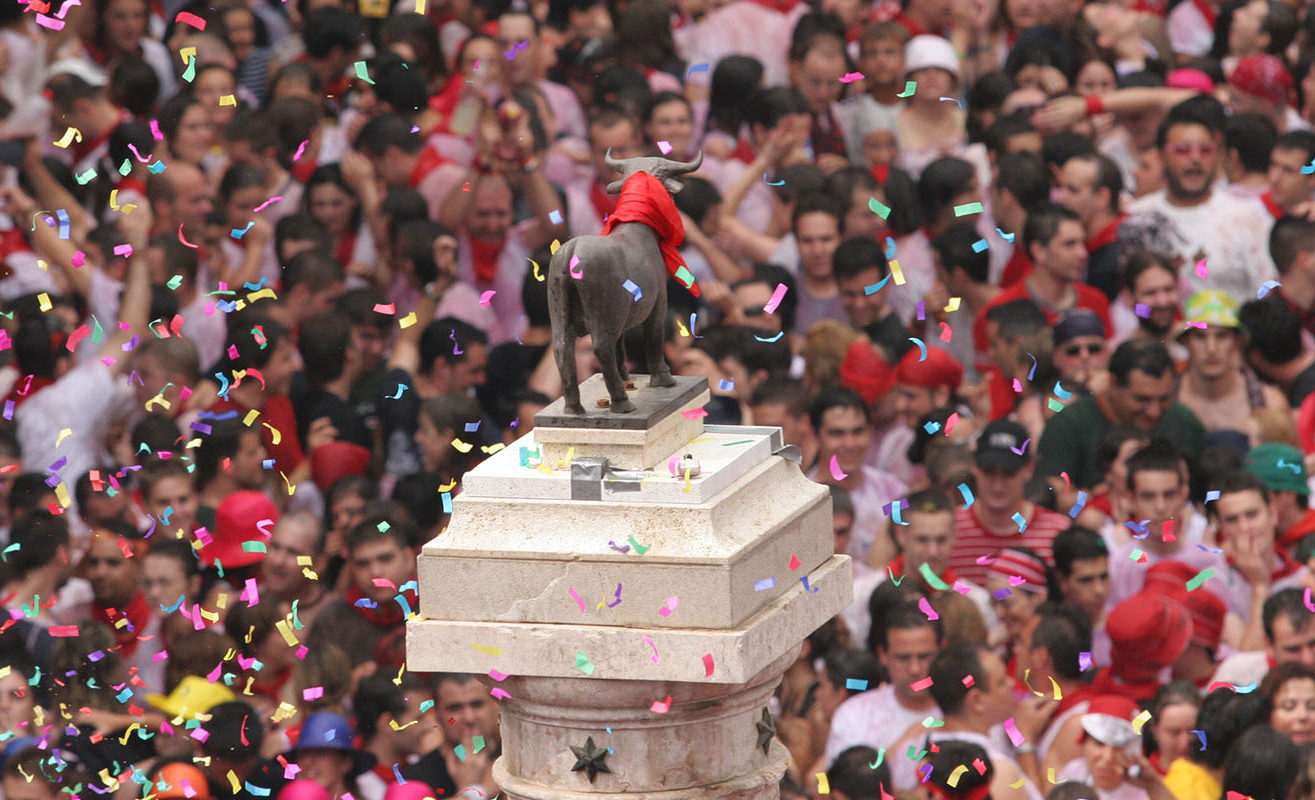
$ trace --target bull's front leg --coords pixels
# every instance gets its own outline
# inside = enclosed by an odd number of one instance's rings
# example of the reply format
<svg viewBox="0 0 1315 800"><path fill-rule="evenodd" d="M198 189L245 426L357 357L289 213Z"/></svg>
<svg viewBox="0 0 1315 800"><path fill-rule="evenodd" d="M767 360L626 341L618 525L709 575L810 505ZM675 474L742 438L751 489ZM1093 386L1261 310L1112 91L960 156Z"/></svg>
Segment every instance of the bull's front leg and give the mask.
<svg viewBox="0 0 1315 800"><path fill-rule="evenodd" d="M654 305L643 324L646 365L650 374L649 387L654 388L675 386L675 380L664 356L667 303L665 287L665 275L659 284L660 290L656 292Z"/></svg>
<svg viewBox="0 0 1315 800"><path fill-rule="evenodd" d="M610 398L610 410L615 413L631 413L635 411L635 406L628 396L625 386L625 381L621 376L618 364L618 351L617 340L620 335L619 331L603 335L595 331L593 344L594 352L598 360Z"/></svg>

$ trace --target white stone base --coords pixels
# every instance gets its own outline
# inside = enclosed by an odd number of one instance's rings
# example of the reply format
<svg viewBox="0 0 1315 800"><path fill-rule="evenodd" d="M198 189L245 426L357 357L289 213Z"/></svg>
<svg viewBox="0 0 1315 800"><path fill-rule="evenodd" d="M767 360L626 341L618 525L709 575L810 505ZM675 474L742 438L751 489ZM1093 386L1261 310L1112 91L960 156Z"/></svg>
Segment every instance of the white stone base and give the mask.
<svg viewBox="0 0 1315 800"><path fill-rule="evenodd" d="M612 466L623 469L645 469L658 464L700 435L703 430L703 419L699 417L686 417L683 412L701 408L710 400L711 394L706 390L680 408L680 413L672 414L650 429L638 430L591 428L536 427L531 433L542 448L544 462L553 465L566 462L569 453L572 458L595 457L606 457Z"/></svg>

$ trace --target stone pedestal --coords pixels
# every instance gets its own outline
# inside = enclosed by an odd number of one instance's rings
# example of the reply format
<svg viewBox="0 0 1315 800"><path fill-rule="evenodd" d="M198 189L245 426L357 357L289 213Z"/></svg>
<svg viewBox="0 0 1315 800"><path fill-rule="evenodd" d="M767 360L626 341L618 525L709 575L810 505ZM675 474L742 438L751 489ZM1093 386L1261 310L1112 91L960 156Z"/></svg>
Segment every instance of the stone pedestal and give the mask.
<svg viewBox="0 0 1315 800"><path fill-rule="evenodd" d="M538 429L466 474L448 529L426 545L419 558L420 618L408 622L408 666L415 671L476 672L501 702L502 756L493 769L501 791L514 800L561 798L776 798L787 755L774 735L766 703L805 637L849 603L852 590L849 557L833 555L829 500L826 489L805 479L797 466L781 457L780 430L773 428L703 426L700 415L682 413L707 401L706 384L651 391L650 406L662 408L638 433L665 426L687 432L644 457L643 468L616 469L582 457L586 443L560 435L566 429L617 437L596 414L587 425ZM575 465L543 457L539 435L574 453ZM676 470L671 458L689 454L701 465L697 476ZM643 391L633 396L643 415Z"/></svg>

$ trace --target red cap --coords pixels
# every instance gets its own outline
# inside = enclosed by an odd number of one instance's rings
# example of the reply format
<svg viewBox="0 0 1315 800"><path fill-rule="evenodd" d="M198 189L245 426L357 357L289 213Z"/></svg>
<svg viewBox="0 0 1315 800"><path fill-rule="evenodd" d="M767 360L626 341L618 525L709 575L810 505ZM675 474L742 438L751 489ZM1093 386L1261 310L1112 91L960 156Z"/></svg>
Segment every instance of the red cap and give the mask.
<svg viewBox="0 0 1315 800"><path fill-rule="evenodd" d="M958 389L964 375L964 368L949 352L941 348L928 346L924 360L921 348L915 347L906 352L896 366L896 382L929 389L944 387L953 392Z"/></svg>
<svg viewBox="0 0 1315 800"><path fill-rule="evenodd" d="M842 384L858 393L870 406L893 388L895 380L894 370L874 349L870 343L860 338L850 343L839 372Z"/></svg>
<svg viewBox="0 0 1315 800"><path fill-rule="evenodd" d="M1137 682L1153 679L1158 671L1172 664L1186 649L1192 634L1192 618L1185 607L1162 592L1144 591L1118 604L1107 616L1106 628L1111 640L1111 671L1116 677Z"/></svg>
<svg viewBox="0 0 1315 800"><path fill-rule="evenodd" d="M334 441L315 448L310 454L312 477L317 486L326 490L342 478L367 474L371 459L370 451L364 447L343 441Z"/></svg>
<svg viewBox="0 0 1315 800"><path fill-rule="evenodd" d="M1228 81L1230 86L1246 94L1278 103L1285 103L1294 84L1292 76L1279 58L1269 54L1246 56L1238 62Z"/></svg>
<svg viewBox="0 0 1315 800"><path fill-rule="evenodd" d="M1189 591L1185 585L1197 574L1192 567L1180 561L1170 560L1156 563L1146 570L1145 591L1165 594L1186 608L1192 618L1192 635L1190 640L1211 650L1218 650L1227 609L1226 605L1216 594L1204 589Z"/></svg>
<svg viewBox="0 0 1315 800"><path fill-rule="evenodd" d="M259 562L265 557L263 552L250 552L244 549L243 543L249 541L267 542L268 538L259 528L264 521L277 522L280 515L272 500L263 492L252 490L241 490L228 495L220 504L216 512L216 524L212 533L213 541L199 550L200 559L209 566L217 560L227 567L243 567Z"/></svg>

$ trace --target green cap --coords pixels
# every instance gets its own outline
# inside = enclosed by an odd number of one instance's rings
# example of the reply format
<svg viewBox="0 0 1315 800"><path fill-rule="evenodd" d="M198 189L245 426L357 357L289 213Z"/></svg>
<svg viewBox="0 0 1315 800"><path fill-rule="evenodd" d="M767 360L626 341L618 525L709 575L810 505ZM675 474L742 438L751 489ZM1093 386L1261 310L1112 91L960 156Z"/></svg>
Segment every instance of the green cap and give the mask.
<svg viewBox="0 0 1315 800"><path fill-rule="evenodd" d="M1308 477L1302 454L1298 449L1286 444L1270 442L1260 445L1249 452L1245 461L1245 468L1259 479L1272 491L1292 491L1302 495L1309 494Z"/></svg>

